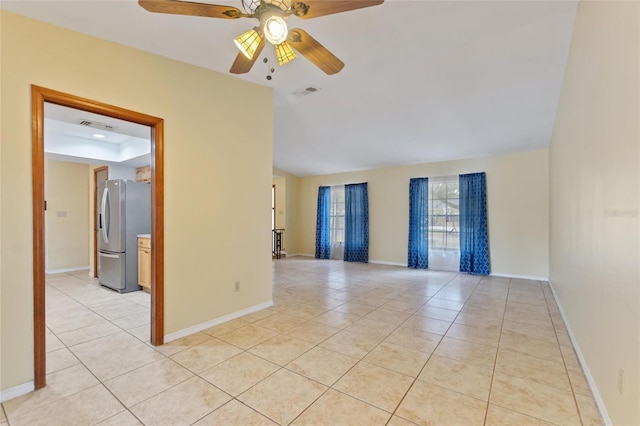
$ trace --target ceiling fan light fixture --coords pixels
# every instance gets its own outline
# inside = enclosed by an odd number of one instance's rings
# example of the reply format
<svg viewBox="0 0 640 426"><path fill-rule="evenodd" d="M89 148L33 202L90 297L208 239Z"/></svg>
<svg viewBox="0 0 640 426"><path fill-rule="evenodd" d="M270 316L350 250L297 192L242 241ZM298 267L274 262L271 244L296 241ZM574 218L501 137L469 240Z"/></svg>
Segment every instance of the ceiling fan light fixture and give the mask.
<svg viewBox="0 0 640 426"><path fill-rule="evenodd" d="M234 39L234 41L239 50L250 60L252 59L262 39L258 32L254 28L241 35Z"/></svg>
<svg viewBox="0 0 640 426"><path fill-rule="evenodd" d="M255 19L259 22L258 26L234 39L239 50L229 72L233 74L243 74L250 71L268 41L276 48L287 41L288 45L277 48L279 64L283 65L291 61L297 55L292 50L303 56L328 75L336 74L343 69L344 63L320 43L300 28L293 28L289 31L286 21L293 15L305 19L315 18L383 4L385 0L240 0L244 12L239 8L228 5L213 4L208 1L202 2L190 0L138 0L138 4L147 11L154 13L205 17L229 20L244 18ZM269 67L271 73L274 69ZM272 78L270 73L267 78Z"/></svg>
<svg viewBox="0 0 640 426"><path fill-rule="evenodd" d="M278 16L270 16L265 22L263 28L264 34L267 40L275 46L279 45L285 41L287 37L288 33L287 25L285 21L282 17Z"/></svg>
<svg viewBox="0 0 640 426"><path fill-rule="evenodd" d="M290 62L295 59L297 55L289 45L288 43L284 42L283 43L276 45L275 48L277 55L278 62L280 66L284 65Z"/></svg>

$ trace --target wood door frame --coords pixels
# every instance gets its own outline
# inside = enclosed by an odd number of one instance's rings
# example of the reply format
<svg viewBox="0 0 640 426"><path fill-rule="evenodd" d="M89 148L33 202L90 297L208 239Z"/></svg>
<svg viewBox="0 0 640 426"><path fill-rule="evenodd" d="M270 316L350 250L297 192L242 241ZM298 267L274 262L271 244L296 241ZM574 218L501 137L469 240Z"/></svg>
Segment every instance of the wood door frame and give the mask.
<svg viewBox="0 0 640 426"><path fill-rule="evenodd" d="M94 169L93 172L94 179L93 184L93 219L94 223L93 236L93 277L96 278L98 277L98 246L97 228L98 224L96 223L97 201L97 174L107 169L108 174L108 166L102 166Z"/></svg>
<svg viewBox="0 0 640 426"><path fill-rule="evenodd" d="M33 300L34 322L34 387L38 389L46 386L45 295L45 255L44 210L45 205L44 192L44 106L46 102L90 112L149 126L151 130L151 199L152 205L151 230L152 236L151 281L151 329L150 340L153 345L162 345L164 341L164 120L159 118L92 100L38 86L32 84L31 91L32 134L32 191L33 213Z"/></svg>

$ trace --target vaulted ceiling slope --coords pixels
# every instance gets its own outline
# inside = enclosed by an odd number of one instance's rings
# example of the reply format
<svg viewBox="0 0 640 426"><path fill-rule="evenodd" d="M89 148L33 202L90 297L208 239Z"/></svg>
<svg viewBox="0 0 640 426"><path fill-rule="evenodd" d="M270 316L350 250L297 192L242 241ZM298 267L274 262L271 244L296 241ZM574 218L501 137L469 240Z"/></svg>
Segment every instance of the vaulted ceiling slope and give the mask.
<svg viewBox="0 0 640 426"><path fill-rule="evenodd" d="M388 0L379 6L304 21L292 16L290 25L301 27L347 64L339 74L328 77L303 57L275 70L272 81L265 80L269 66L258 60L251 72L238 78L274 87L274 166L295 175L304 176L482 156L537 149L548 146L553 129L577 5L577 1L420 1ZM255 24L246 19L228 20L148 13L134 1L19 1L3 0L1 8L61 26L227 74L237 52L232 40ZM241 7L240 0L214 2ZM320 89L309 94L308 87Z"/></svg>

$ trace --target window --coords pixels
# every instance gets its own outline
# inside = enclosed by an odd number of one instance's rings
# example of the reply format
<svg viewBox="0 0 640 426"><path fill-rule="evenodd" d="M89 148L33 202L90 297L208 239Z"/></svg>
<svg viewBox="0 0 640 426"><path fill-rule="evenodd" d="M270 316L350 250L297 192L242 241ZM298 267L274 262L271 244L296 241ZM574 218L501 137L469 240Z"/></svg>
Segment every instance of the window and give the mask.
<svg viewBox="0 0 640 426"><path fill-rule="evenodd" d="M341 259L352 262L368 262L368 237L369 233L368 218L368 202L367 183L361 183L338 186L318 186L318 203L316 221L316 238L315 257L319 259Z"/></svg>
<svg viewBox="0 0 640 426"><path fill-rule="evenodd" d="M455 271L459 270L460 248L460 227L459 204L459 175L429 178L428 213L428 237L429 241L428 254L429 269Z"/></svg>
<svg viewBox="0 0 640 426"><path fill-rule="evenodd" d="M345 230L345 191L344 186L332 186L331 191L330 229L330 257L333 259L342 259L344 252Z"/></svg>
<svg viewBox="0 0 640 426"><path fill-rule="evenodd" d="M330 223L332 239L331 240L336 243L344 243L345 219L345 197L344 186L333 186L331 189L331 202Z"/></svg>
<svg viewBox="0 0 640 426"><path fill-rule="evenodd" d="M459 251L460 244L459 231L459 180L458 175L429 179L429 196L428 200L429 208L429 249L452 250Z"/></svg>
<svg viewBox="0 0 640 426"><path fill-rule="evenodd" d="M410 199L409 229L407 265L414 268L427 268L436 270L457 271L481 275L489 275L490 269L486 200L486 177L484 172L432 178L411 178L409 187Z"/></svg>

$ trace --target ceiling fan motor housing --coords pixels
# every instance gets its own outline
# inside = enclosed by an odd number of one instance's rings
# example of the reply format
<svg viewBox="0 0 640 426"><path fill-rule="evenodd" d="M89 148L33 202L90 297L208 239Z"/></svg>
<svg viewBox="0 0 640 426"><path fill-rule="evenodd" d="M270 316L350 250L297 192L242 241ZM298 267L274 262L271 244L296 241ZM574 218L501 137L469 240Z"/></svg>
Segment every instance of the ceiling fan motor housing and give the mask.
<svg viewBox="0 0 640 426"><path fill-rule="evenodd" d="M284 11L289 9L289 5L290 1L288 0L242 0L242 5L245 11L249 12L254 13L261 4L267 4L275 6Z"/></svg>

